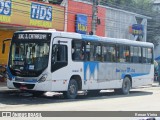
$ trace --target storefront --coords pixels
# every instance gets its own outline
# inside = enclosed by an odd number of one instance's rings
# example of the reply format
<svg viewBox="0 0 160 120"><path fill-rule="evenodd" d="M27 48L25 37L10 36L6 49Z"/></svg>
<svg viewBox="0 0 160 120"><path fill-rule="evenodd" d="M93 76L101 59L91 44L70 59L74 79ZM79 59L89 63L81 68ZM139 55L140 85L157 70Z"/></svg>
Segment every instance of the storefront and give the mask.
<svg viewBox="0 0 160 120"><path fill-rule="evenodd" d="M11 38L14 32L18 30L37 29L54 29L62 31L64 30L64 9L66 8L59 6L41 2L36 2L29 0L1 0L0 3L0 65L3 64L5 64L6 66L8 59L8 55L9 51L10 41L5 41L5 42L6 45L5 50L3 54L2 51L3 41L8 38Z"/></svg>

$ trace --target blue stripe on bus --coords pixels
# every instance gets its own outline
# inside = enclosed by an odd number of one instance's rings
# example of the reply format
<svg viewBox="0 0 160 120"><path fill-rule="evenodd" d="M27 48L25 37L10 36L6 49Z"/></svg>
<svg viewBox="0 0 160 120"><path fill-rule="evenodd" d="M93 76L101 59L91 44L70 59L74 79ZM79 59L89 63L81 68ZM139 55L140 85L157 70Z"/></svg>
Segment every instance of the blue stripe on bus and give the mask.
<svg viewBox="0 0 160 120"><path fill-rule="evenodd" d="M81 36L83 40L89 40L98 41L100 38L98 36L90 35L84 35L82 34Z"/></svg>
<svg viewBox="0 0 160 120"><path fill-rule="evenodd" d="M135 77L147 75L150 73L130 73L128 74L122 74L121 79L125 79L123 78L127 75L131 75L131 77Z"/></svg>
<svg viewBox="0 0 160 120"><path fill-rule="evenodd" d="M97 62L84 62L84 80L88 79L86 78L87 70L88 66L89 68L90 76L89 74L90 78L92 76L94 78L95 69L97 69L98 72L99 67L99 63Z"/></svg>

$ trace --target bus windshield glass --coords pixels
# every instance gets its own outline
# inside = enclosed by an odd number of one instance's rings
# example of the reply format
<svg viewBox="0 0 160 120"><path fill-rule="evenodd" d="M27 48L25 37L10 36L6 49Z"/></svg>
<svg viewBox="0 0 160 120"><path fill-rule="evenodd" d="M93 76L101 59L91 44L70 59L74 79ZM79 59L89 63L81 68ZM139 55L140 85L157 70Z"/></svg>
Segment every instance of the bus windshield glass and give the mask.
<svg viewBox="0 0 160 120"><path fill-rule="evenodd" d="M42 40L40 40L37 42L33 40L28 40L22 41L24 40L19 41L14 39L15 40L12 40L11 48L10 52L9 67L13 75L24 77L36 77L40 75L47 67L48 66L49 52L50 46L49 48L50 42Z"/></svg>

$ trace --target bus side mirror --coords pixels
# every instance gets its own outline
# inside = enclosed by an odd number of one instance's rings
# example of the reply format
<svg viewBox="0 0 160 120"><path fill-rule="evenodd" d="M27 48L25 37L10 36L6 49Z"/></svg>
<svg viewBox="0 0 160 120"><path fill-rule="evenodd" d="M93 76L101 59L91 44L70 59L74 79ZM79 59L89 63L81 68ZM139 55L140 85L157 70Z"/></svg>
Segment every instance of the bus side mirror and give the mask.
<svg viewBox="0 0 160 120"><path fill-rule="evenodd" d="M5 43L3 41L2 48L2 54L6 53L5 52Z"/></svg>

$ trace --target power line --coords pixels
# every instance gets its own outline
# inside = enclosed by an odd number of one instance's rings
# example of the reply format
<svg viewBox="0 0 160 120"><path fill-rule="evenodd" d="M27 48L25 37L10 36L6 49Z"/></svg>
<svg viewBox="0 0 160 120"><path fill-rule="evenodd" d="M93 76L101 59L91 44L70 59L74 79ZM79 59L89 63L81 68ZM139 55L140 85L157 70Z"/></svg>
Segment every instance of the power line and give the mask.
<svg viewBox="0 0 160 120"><path fill-rule="evenodd" d="M115 31L119 30L117 31L122 30L118 28L120 27L117 27L113 26L115 27L111 26L107 26L107 30L108 29L111 29ZM30 15L30 12L22 10L20 12L18 9L14 9L15 11ZM115 20L113 19L103 18L103 20L107 20L117 22L123 22L121 21ZM63 19L58 17L54 18L58 20L58 23L63 23ZM67 12L70 14L75 14L78 12L72 12L74 11L70 12L72 11ZM76 22L76 20L67 20L68 22L73 21L71 22ZM24 7L25 4L20 3L18 4ZM100 26L106 26L106 25L101 25L103 24L99 25ZM29 4L27 4L27 7L31 5ZM89 17L91 17L89 13L88 16ZM88 25L91 25L89 22ZM15 2L13 3L17 3L19 2ZM65 11L60 11L63 12ZM87 9L87 8L86 7L86 9ZM58 9L58 11L59 11L59 10ZM19 13L19 14L20 14L21 13ZM124 23L125 23L125 22L124 21ZM106 28L106 27L105 27L105 28Z"/></svg>

